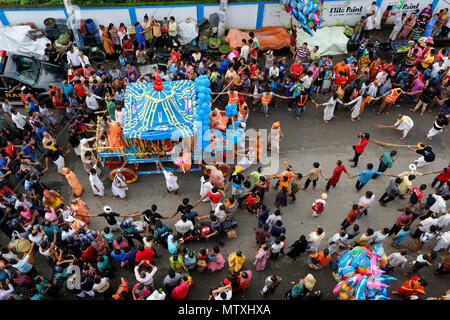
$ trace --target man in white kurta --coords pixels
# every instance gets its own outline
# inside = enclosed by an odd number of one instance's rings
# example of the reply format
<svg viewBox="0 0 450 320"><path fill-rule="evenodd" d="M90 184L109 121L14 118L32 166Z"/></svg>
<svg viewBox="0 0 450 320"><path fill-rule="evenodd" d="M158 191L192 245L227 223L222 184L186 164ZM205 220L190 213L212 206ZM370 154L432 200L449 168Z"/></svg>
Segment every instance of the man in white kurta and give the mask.
<svg viewBox="0 0 450 320"><path fill-rule="evenodd" d="M433 251L439 251L442 249L446 249L448 252L448 249L450 245L450 231L448 231L444 233L438 235L437 240L438 240L434 248L433 247Z"/></svg>
<svg viewBox="0 0 450 320"><path fill-rule="evenodd" d="M203 199L203 196L210 191L211 191L214 186L213 185L210 181L210 179L208 175L203 175L200 180L201 184L200 191L200 195ZM202 202L206 202L210 201L210 198L208 197L202 200L204 201Z"/></svg>
<svg viewBox="0 0 450 320"><path fill-rule="evenodd" d="M177 177L174 173L163 170L164 175L165 177L167 190L170 192L175 192L176 195L178 188L179 190L179 186L177 182Z"/></svg>
<svg viewBox="0 0 450 320"><path fill-rule="evenodd" d="M325 237L325 232L323 232L320 234L319 235L318 230L315 231L310 233L308 242L310 246L309 250L314 253L317 252L320 245L321 240Z"/></svg>
<svg viewBox="0 0 450 320"><path fill-rule="evenodd" d="M405 139L409 131L413 128L414 124L413 120L408 116L400 114L398 115L397 121L394 125L394 129L396 130L403 131L403 136L399 139Z"/></svg>
<svg viewBox="0 0 450 320"><path fill-rule="evenodd" d="M324 108L324 112L323 121L326 122L327 122L333 118L334 110L337 102L341 103L339 104L344 104L337 96L336 94L328 100L328 102L321 104L316 104L316 108L320 106L326 107Z"/></svg>
<svg viewBox="0 0 450 320"><path fill-rule="evenodd" d="M120 168L115 175L113 181L111 188L113 195L122 199L126 199L126 192L128 189L127 183L126 185L125 180L125 179Z"/></svg>
<svg viewBox="0 0 450 320"><path fill-rule="evenodd" d="M93 192L95 196L99 196L103 198L104 196L104 186L102 182L99 178L95 169L91 169L90 172L89 179Z"/></svg>

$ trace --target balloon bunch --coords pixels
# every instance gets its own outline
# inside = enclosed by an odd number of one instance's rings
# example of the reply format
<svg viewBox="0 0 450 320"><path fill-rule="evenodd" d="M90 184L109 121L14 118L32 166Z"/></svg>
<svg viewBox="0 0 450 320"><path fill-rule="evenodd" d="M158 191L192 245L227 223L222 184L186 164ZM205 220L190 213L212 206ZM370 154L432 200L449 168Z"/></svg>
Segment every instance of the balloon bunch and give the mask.
<svg viewBox="0 0 450 320"><path fill-rule="evenodd" d="M390 287L385 283L397 279L393 277L381 274L385 272L381 270L380 267L387 265L387 257L381 244L376 244L373 251L364 246L359 246L346 252L339 261L337 274L333 273L334 278L339 282L333 290L339 300L388 300L387 293L387 287Z"/></svg>
<svg viewBox="0 0 450 320"><path fill-rule="evenodd" d="M288 13L295 17L298 22L303 30L313 36L313 30L315 31L320 28L324 20L323 17L323 10L327 8L323 6L323 0L280 0L281 8Z"/></svg>
<svg viewBox="0 0 450 320"><path fill-rule="evenodd" d="M225 115L229 117L232 116L236 116L237 114L237 108L236 104L230 104L225 107L225 111L226 111Z"/></svg>
<svg viewBox="0 0 450 320"><path fill-rule="evenodd" d="M403 1L399 0L401 1L398 1L392 8L390 13L392 14L390 15L396 15L403 6L404 5Z"/></svg>
<svg viewBox="0 0 450 320"><path fill-rule="evenodd" d="M195 79L195 85L197 96L197 113L195 117L195 121L200 121L202 125L203 143L203 148L204 150L211 140L209 133L210 132L209 127L210 123L209 114L211 111L210 103L211 97L210 81L207 75L203 75Z"/></svg>

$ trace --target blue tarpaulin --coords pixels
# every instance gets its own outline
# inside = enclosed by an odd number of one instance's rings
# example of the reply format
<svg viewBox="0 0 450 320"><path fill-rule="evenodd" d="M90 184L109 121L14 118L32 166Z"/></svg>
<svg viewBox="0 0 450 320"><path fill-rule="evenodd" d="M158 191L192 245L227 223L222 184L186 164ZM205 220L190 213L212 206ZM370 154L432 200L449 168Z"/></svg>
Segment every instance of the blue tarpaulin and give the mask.
<svg viewBox="0 0 450 320"><path fill-rule="evenodd" d="M189 137L193 136L195 132L194 119L196 112L196 101L195 82L188 80L180 80L176 81L163 82L164 87L162 91L156 91L153 86L153 83L132 83L128 85L125 94L125 101L124 105L125 117L123 132L125 138L134 138L146 140L175 139Z"/></svg>

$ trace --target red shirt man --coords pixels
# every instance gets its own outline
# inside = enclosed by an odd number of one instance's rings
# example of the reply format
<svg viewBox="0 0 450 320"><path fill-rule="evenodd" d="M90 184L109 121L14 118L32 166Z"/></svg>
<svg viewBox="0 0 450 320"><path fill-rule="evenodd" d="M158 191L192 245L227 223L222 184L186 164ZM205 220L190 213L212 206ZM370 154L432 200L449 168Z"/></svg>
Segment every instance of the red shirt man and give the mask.
<svg viewBox="0 0 450 320"><path fill-rule="evenodd" d="M297 61L297 62L291 65L291 74L292 78L296 79L300 79L299 78L303 71L303 67L301 63L301 61Z"/></svg>
<svg viewBox="0 0 450 320"><path fill-rule="evenodd" d="M143 265L148 268L149 268L151 263L153 263L153 258L155 253L152 249L148 248L146 248L142 251L138 251L136 254L135 258L135 262L138 264L140 261L144 261L148 260L148 262L144 262Z"/></svg>
<svg viewBox="0 0 450 320"><path fill-rule="evenodd" d="M355 149L358 154L362 154L364 151L364 150L368 143L368 140L363 137L363 139L362 137L360 141L355 147Z"/></svg>
<svg viewBox="0 0 450 320"><path fill-rule="evenodd" d="M340 179L342 172L344 172L348 174L348 172L345 167L340 161L338 161L337 166L334 170L332 176L328 182L329 185L332 186L336 185Z"/></svg>

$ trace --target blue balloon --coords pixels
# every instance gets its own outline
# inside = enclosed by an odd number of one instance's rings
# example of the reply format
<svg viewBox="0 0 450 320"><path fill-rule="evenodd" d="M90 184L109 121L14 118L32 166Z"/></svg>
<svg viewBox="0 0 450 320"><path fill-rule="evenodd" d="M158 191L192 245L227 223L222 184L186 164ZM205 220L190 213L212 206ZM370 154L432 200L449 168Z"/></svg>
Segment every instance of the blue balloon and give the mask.
<svg viewBox="0 0 450 320"><path fill-rule="evenodd" d="M203 122L203 124L205 124L209 126L211 122L209 118L207 120L206 118Z"/></svg>
<svg viewBox="0 0 450 320"><path fill-rule="evenodd" d="M235 116L237 115L237 111L235 108L232 112L232 115Z"/></svg>
<svg viewBox="0 0 450 320"><path fill-rule="evenodd" d="M225 114L227 117L231 116L231 115L230 111L227 110Z"/></svg>

